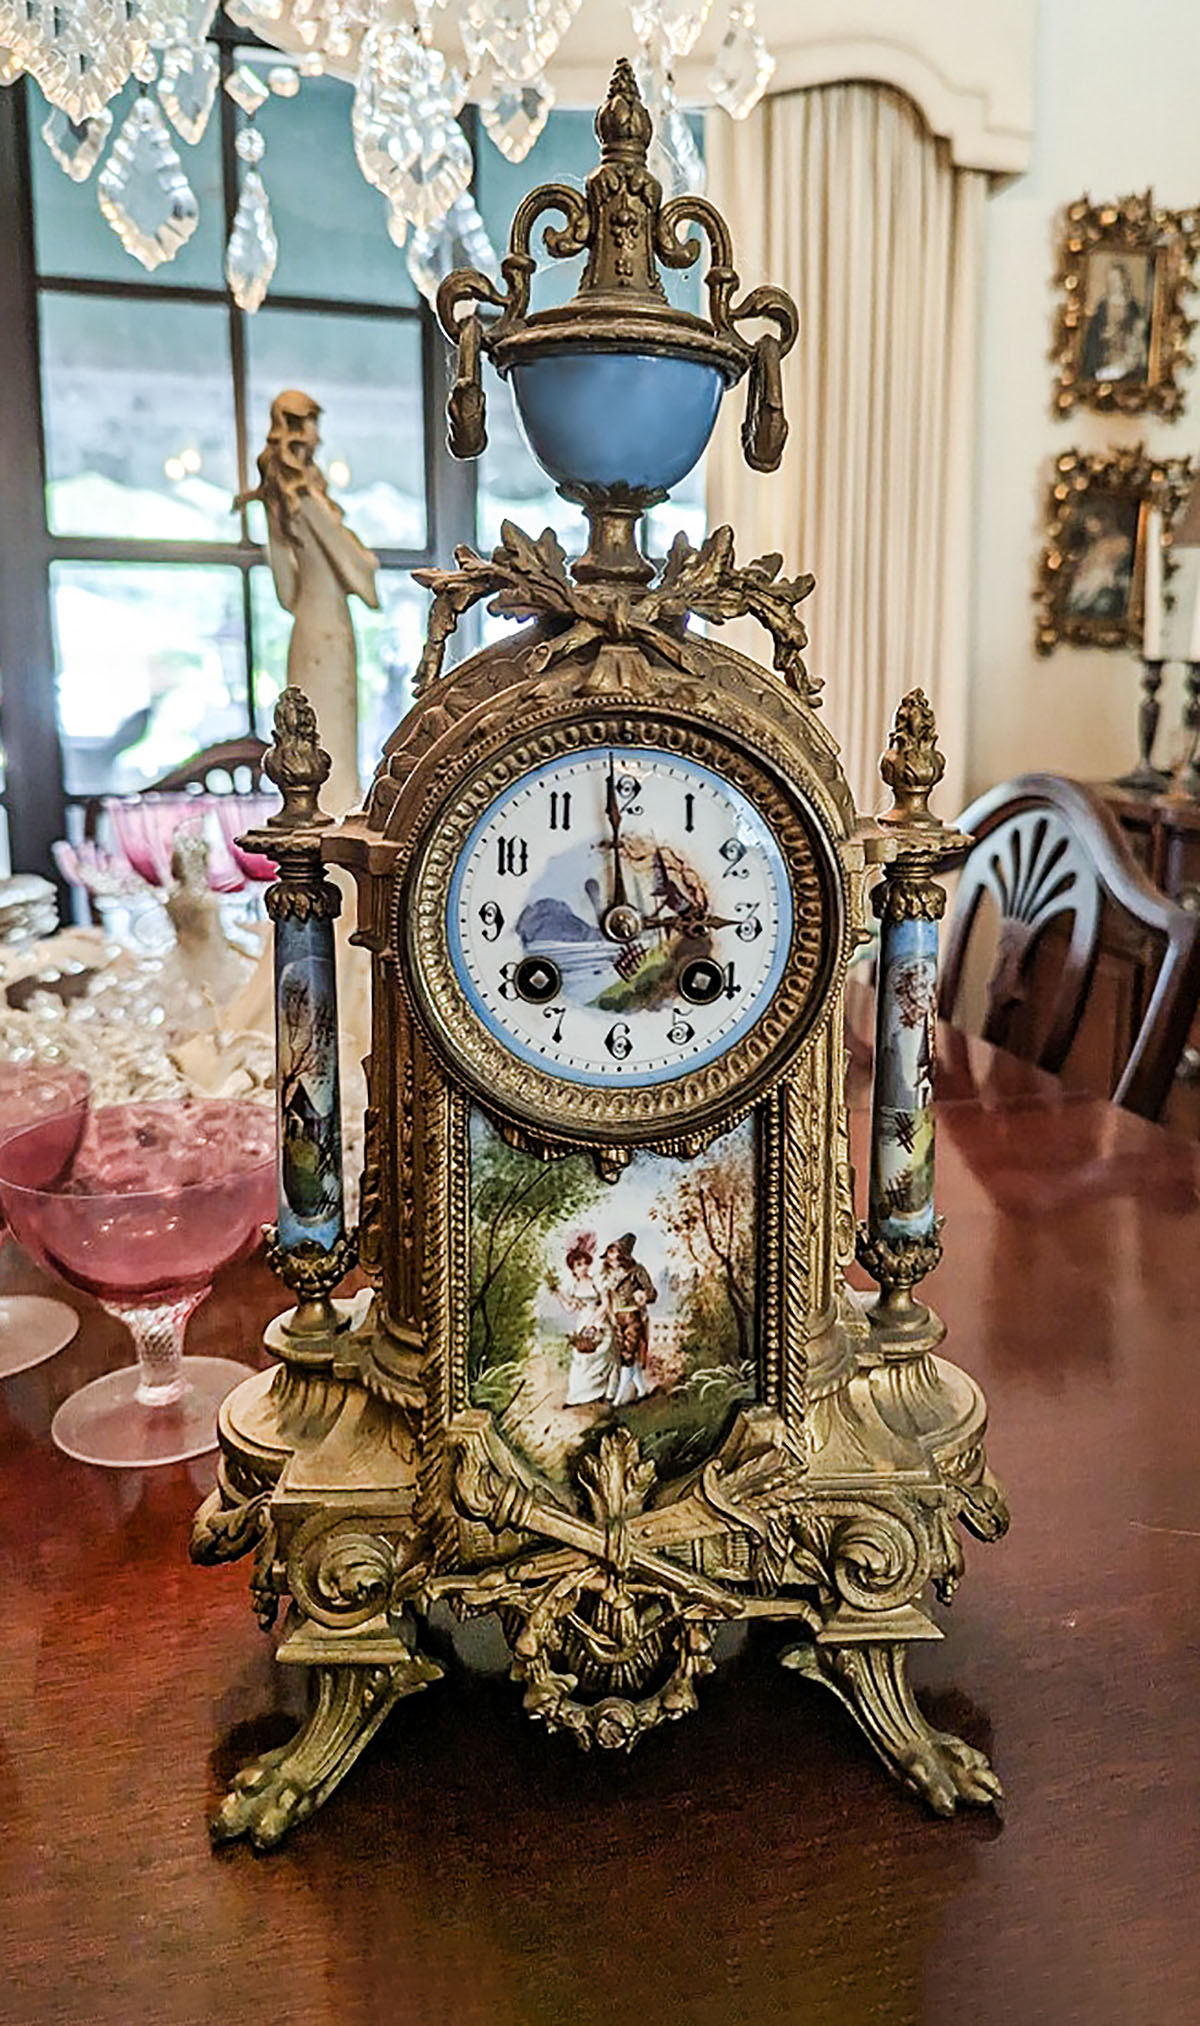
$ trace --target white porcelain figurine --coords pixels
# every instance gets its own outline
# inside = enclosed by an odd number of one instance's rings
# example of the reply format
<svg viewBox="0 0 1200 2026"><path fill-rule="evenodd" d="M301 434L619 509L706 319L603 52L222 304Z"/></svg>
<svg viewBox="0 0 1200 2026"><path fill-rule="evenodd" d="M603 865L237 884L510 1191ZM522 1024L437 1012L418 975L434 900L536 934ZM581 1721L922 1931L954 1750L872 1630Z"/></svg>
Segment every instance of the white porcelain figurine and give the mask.
<svg viewBox="0 0 1200 2026"><path fill-rule="evenodd" d="M337 814L357 805L359 794L357 755L357 655L348 602L351 593L375 610L379 603L375 577L379 560L346 525L341 509L328 494L326 479L317 464L319 405L311 396L293 388L280 393L272 403L269 434L258 460L259 486L238 498L237 507L256 499L266 507L270 562L279 601L294 616L287 663L287 683L303 690L319 715L323 743L333 762L325 799L326 807Z"/></svg>

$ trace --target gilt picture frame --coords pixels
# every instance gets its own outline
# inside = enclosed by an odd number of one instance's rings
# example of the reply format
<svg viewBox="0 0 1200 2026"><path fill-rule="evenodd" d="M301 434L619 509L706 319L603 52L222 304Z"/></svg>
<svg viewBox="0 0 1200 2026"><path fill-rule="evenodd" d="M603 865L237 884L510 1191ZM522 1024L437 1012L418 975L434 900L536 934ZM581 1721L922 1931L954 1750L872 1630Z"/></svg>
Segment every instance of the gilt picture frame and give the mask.
<svg viewBox="0 0 1200 2026"><path fill-rule="evenodd" d="M1194 269L1200 246L1200 211L1175 212L1156 207L1150 191L1095 205L1086 194L1067 208L1056 281L1060 294L1052 355L1057 368L1053 406L1063 416L1082 406L1100 411L1177 416L1185 406L1181 374L1192 358L1187 343L1196 324L1185 303L1195 286Z"/></svg>
<svg viewBox="0 0 1200 2026"><path fill-rule="evenodd" d="M1172 521L1191 480L1190 460L1155 458L1137 444L1105 453L1064 452L1055 460L1046 505L1046 537L1040 562L1035 643L1038 654L1049 654L1061 641L1087 647L1139 650L1144 632L1147 529L1151 507L1160 510L1164 585L1176 567L1172 543Z"/></svg>

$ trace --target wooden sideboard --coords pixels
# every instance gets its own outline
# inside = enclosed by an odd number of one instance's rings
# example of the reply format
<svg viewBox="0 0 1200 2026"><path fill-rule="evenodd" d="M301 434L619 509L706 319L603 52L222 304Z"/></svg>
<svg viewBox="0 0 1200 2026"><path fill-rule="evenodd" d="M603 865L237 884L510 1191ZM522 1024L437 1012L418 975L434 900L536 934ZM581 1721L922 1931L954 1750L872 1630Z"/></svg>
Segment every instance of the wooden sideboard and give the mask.
<svg viewBox="0 0 1200 2026"><path fill-rule="evenodd" d="M1186 908L1200 912L1200 800L1171 793L1151 795L1129 791L1114 784L1099 784L1099 790L1121 825L1136 859L1153 883ZM1196 1020L1162 1117L1164 1122L1200 1140L1200 1017Z"/></svg>

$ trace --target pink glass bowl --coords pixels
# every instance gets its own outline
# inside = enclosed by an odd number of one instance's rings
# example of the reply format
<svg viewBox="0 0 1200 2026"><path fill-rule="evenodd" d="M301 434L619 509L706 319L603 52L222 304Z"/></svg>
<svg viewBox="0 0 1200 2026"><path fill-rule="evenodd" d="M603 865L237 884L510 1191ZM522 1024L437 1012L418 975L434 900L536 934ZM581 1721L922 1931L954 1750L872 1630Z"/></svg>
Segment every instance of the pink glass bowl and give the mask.
<svg viewBox="0 0 1200 2026"><path fill-rule="evenodd" d="M267 884L277 879L277 866L274 860L263 854L245 850L238 841L241 835L262 827L281 805L281 797L276 793L261 792L252 794L232 794L213 798L213 807L223 839L233 860L246 879L255 884Z"/></svg>
<svg viewBox="0 0 1200 2026"><path fill-rule="evenodd" d="M89 1080L82 1071L38 1063L0 1063L0 1145L37 1123L43 1136L43 1163L49 1177L63 1170L69 1163L82 1136L87 1116ZM66 1303L40 1295L0 1295L0 1378L11 1377L46 1361L72 1340L78 1328L78 1315ZM0 1214L0 1239L5 1228Z"/></svg>
<svg viewBox="0 0 1200 2026"><path fill-rule="evenodd" d="M127 1325L135 1344L137 1364L102 1376L68 1397L54 1416L50 1434L59 1448L80 1461L111 1467L140 1468L185 1460L215 1447L218 1406L251 1369L228 1358L183 1356L186 1325L220 1268L250 1254L274 1205L276 1128L273 1111L237 1099L132 1103L93 1110L75 1147L65 1149L49 1123L27 1129L0 1146L0 1195L16 1236L41 1264L95 1296Z"/></svg>
<svg viewBox="0 0 1200 2026"><path fill-rule="evenodd" d="M62 1278L105 1301L140 1302L207 1290L216 1272L236 1258L273 1212L275 1188L275 1120L269 1109L233 1099L112 1105L94 1110L73 1147L56 1119L18 1134L0 1148L0 1193L14 1234L35 1259Z"/></svg>
<svg viewBox="0 0 1200 2026"><path fill-rule="evenodd" d="M37 1063L0 1063L0 1146L32 1125L44 1123L47 1134L47 1159L56 1159L60 1167L69 1158L82 1136L87 1115L90 1084L84 1071Z"/></svg>
<svg viewBox="0 0 1200 2026"><path fill-rule="evenodd" d="M176 839L181 832L204 835L209 845L208 877L210 888L218 892L239 892L245 886L245 876L230 851L219 815L222 797L199 791L107 797L104 807L122 854L135 873L154 888L165 889L172 884L171 862ZM277 797L269 804L276 807Z"/></svg>

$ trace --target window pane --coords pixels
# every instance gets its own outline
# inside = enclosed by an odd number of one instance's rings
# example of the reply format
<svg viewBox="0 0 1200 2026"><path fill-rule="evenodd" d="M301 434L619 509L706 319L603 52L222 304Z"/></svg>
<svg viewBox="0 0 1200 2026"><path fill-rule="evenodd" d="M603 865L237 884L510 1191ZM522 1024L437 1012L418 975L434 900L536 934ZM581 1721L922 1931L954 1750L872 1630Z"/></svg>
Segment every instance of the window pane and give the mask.
<svg viewBox="0 0 1200 2026"><path fill-rule="evenodd" d="M523 162L512 164L492 144L481 124L476 144L476 202L498 256L507 249L512 216L527 193L539 183L562 182L582 191L587 173L598 164L599 150L591 114L580 109L552 113L541 136ZM531 249L540 264L532 282L531 308L537 310L565 301L576 291L583 266L583 256L556 261L543 254L542 230L562 225L558 212L547 212L535 227Z"/></svg>
<svg viewBox="0 0 1200 2026"><path fill-rule="evenodd" d="M39 132L50 110L39 91L30 86L31 144L36 257L39 273L136 282L223 289L224 217L221 174L219 100L198 145L191 147L169 126L172 141L199 206L199 220L194 233L173 259L148 272L134 256L127 253L98 207L97 184L108 151L84 183L72 183L50 154ZM113 118L109 148L138 94L138 86L132 82L109 103Z"/></svg>
<svg viewBox="0 0 1200 2026"><path fill-rule="evenodd" d="M581 110L553 111L536 145L520 164L509 163L480 128L476 146L476 202L498 255L507 249L512 216L530 190L541 183L562 182L582 192L587 176L599 163L599 143L595 133L593 112ZM576 291L583 269L584 255L568 260L554 260L543 250L543 229L561 226L561 214L550 210L534 227L531 250L539 264L531 285L531 309L538 310L566 301ZM702 306L702 276L708 265L707 243L699 233L702 247L701 259L689 270L660 270L669 301L697 314ZM703 157L703 115L691 114L688 118L694 140Z"/></svg>
<svg viewBox="0 0 1200 2026"><path fill-rule="evenodd" d="M283 389L297 388L311 395L322 406L320 463L355 533L369 545L420 550L426 541L420 327L418 321L271 310L269 302L247 326L249 357L249 433L252 458L265 440L272 400Z"/></svg>
<svg viewBox="0 0 1200 2026"><path fill-rule="evenodd" d="M411 305L419 301L403 253L388 237L386 200L364 180L355 157L351 128L352 86L331 78L303 79L297 98L286 101L272 95L258 113L256 123L267 145L262 172L268 192L279 245L278 263L272 285L274 294Z"/></svg>
<svg viewBox="0 0 1200 2026"><path fill-rule="evenodd" d="M42 372L47 461L47 520L52 533L167 540L237 539L237 522L230 509L236 485L236 455L227 314L222 308L136 298L103 298L47 293L41 297Z"/></svg>
<svg viewBox="0 0 1200 2026"><path fill-rule="evenodd" d="M349 600L358 652L359 730L359 769L364 788L374 775L385 742L413 702L413 678L423 643L430 596L405 571L385 570L378 572L379 610L373 611L356 598ZM256 566L251 572L255 697L259 735L270 738L273 705L285 683L291 620L278 604L269 568Z"/></svg>
<svg viewBox="0 0 1200 2026"><path fill-rule="evenodd" d="M137 791L212 742L243 735L248 727L240 571L231 568L64 563L51 565L51 591L56 642L57 700L67 791L74 795Z"/></svg>

